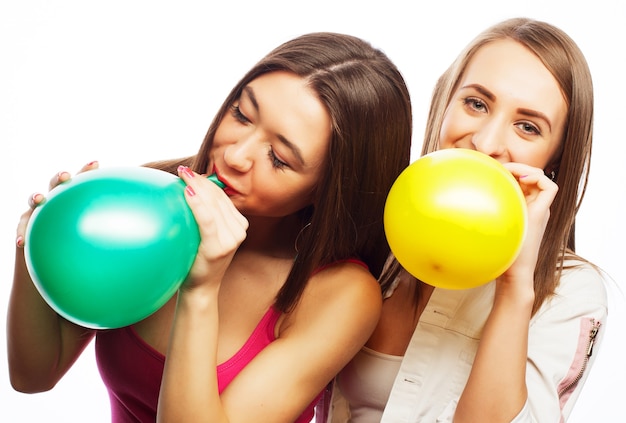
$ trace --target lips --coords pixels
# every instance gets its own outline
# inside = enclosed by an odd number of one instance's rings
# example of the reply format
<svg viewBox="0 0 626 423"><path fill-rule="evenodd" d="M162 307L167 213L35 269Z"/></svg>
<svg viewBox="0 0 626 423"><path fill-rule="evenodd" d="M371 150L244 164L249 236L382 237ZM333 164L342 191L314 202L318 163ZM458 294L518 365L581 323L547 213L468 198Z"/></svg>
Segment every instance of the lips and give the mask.
<svg viewBox="0 0 626 423"><path fill-rule="evenodd" d="M229 196L233 196L239 194L239 192L231 188L227 187L226 186L223 190L225 194Z"/></svg>
<svg viewBox="0 0 626 423"><path fill-rule="evenodd" d="M224 184L225 186L222 190L229 196L231 196L239 194L239 192L233 188L227 180L225 180L218 170L214 165L213 170L213 174L214 172L217 176L218 180Z"/></svg>

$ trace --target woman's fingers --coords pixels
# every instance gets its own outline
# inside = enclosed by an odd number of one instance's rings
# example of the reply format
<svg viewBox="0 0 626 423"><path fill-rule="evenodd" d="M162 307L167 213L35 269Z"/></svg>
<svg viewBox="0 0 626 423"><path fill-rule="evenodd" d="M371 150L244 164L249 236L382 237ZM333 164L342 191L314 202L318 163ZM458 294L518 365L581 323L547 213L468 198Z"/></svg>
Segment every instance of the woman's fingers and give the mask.
<svg viewBox="0 0 626 423"><path fill-rule="evenodd" d="M504 166L512 173L517 180L525 196L529 207L533 202L545 208L549 208L558 191L558 186L544 174L543 170L519 163L506 163Z"/></svg>
<svg viewBox="0 0 626 423"><path fill-rule="evenodd" d="M81 168L78 173L82 173L86 171L93 170L99 168L99 162L97 161L92 161L88 163Z"/></svg>
<svg viewBox="0 0 626 423"><path fill-rule="evenodd" d="M245 237L248 224L247 220L235 207L228 197L212 182L206 178L194 173L187 168L181 170L181 176L187 184L186 197L196 219L204 238L210 238L214 245L222 243L222 247L227 249L236 248Z"/></svg>
<svg viewBox="0 0 626 423"><path fill-rule="evenodd" d="M46 197L42 194L37 192L38 193L34 193L29 197L28 202L28 204L29 208L33 209L43 202L45 198Z"/></svg>
<svg viewBox="0 0 626 423"><path fill-rule="evenodd" d="M22 214L17 228L16 245L21 248L25 245L25 235L27 226L34 209L43 203L46 198L44 194L36 192L29 197L28 202L29 210ZM60 171L51 178L49 182L49 190L52 190L61 184L71 179L71 174L66 171ZM92 161L83 166L78 173L96 169L100 166L97 161Z"/></svg>
<svg viewBox="0 0 626 423"><path fill-rule="evenodd" d="M65 171L60 171L51 178L49 184L49 190L53 189L62 183L67 181L71 178L71 174L69 172Z"/></svg>
<svg viewBox="0 0 626 423"><path fill-rule="evenodd" d="M187 168L179 168L179 175L187 185L185 196L200 230L201 241L195 263L189 275L199 277L195 280L203 280L205 275L219 275L226 269L235 252L246 236L248 221L235 207L232 202L224 192L212 182L206 178L193 172ZM188 279L188 284L192 283Z"/></svg>
<svg viewBox="0 0 626 423"><path fill-rule="evenodd" d="M550 207L558 191L558 186L545 175L542 169L537 168L519 163L506 163L505 166L517 180L524 195L527 207L528 225L526 235L523 246L515 262L505 273L506 280L519 274L525 275L532 274L536 265L539 249L550 214Z"/></svg>
<svg viewBox="0 0 626 423"><path fill-rule="evenodd" d="M62 183L68 181L72 177L70 173L66 171L61 171L54 175L51 179L49 183L49 190L51 190ZM97 169L99 167L99 163L96 161L91 161L82 167L77 173L78 174L91 170Z"/></svg>

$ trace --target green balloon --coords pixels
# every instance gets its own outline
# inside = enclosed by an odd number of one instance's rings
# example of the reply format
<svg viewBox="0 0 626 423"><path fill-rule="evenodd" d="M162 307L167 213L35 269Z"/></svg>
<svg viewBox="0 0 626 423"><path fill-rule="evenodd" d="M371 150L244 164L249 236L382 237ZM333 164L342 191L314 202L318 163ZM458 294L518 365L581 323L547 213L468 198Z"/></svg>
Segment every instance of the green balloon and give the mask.
<svg viewBox="0 0 626 423"><path fill-rule="evenodd" d="M139 167L100 169L82 173L52 190L45 202L34 210L26 231L25 256L28 270L40 294L54 310L67 319L85 327L100 329L118 328L135 323L152 314L172 297L188 273L195 258L200 240L198 227L184 197L184 182L174 175L160 170Z"/></svg>

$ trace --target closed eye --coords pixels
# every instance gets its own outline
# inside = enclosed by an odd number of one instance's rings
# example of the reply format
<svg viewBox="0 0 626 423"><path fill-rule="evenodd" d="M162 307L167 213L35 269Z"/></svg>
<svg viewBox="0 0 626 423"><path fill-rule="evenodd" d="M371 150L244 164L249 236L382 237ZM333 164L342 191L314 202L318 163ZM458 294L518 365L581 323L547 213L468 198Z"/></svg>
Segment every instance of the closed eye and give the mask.
<svg viewBox="0 0 626 423"><path fill-rule="evenodd" d="M268 151L268 156L271 162L273 167L279 169L283 169L290 166L287 163L279 159L276 155L272 147L270 147Z"/></svg>
<svg viewBox="0 0 626 423"><path fill-rule="evenodd" d="M247 124L251 122L246 116L242 113L238 103L231 105L231 113L234 118L238 121L243 124Z"/></svg>

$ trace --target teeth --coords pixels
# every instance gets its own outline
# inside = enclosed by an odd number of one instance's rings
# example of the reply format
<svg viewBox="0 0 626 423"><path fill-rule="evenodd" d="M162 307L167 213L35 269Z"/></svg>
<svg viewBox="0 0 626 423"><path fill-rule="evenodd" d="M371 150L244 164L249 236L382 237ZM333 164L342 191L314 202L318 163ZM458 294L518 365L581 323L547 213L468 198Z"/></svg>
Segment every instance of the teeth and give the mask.
<svg viewBox="0 0 626 423"><path fill-rule="evenodd" d="M219 187L223 189L223 188L227 187L226 186L223 182L219 180L216 174L212 174L208 176L208 179L214 183Z"/></svg>

